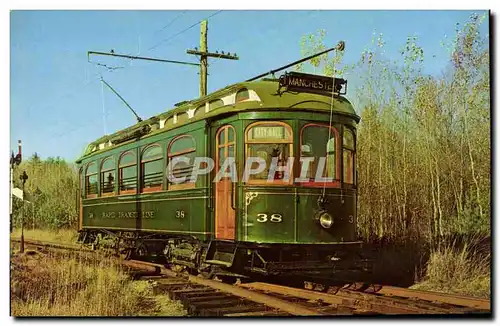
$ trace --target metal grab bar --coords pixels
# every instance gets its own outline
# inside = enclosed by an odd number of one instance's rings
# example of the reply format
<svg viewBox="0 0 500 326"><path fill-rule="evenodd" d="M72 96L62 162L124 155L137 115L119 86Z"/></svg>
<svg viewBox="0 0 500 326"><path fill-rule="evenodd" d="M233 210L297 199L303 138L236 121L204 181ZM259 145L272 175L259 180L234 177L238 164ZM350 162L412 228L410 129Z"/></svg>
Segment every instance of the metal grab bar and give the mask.
<svg viewBox="0 0 500 326"><path fill-rule="evenodd" d="M234 203L235 205L234 195L235 191L234 191L236 183L235 182L231 182L231 208L234 210L236 210Z"/></svg>

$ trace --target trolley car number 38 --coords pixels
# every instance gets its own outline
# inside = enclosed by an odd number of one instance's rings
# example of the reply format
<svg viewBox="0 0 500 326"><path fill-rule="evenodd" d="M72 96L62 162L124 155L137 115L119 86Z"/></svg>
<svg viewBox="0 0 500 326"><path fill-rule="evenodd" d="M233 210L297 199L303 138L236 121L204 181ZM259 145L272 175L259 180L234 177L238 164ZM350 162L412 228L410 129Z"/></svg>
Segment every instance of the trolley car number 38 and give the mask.
<svg viewBox="0 0 500 326"><path fill-rule="evenodd" d="M263 223L267 222L280 223L282 222L282 215L277 213L271 214L271 215L264 213L261 213L257 214L257 222Z"/></svg>

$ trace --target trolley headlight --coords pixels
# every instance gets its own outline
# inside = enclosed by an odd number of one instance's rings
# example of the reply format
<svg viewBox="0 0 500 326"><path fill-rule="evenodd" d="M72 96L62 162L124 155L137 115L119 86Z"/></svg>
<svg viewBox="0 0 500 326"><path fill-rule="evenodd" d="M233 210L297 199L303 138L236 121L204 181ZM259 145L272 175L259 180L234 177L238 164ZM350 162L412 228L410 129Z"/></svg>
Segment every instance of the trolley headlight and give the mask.
<svg viewBox="0 0 500 326"><path fill-rule="evenodd" d="M319 223L323 228L328 229L334 224L334 220L332 216L328 212L324 211L323 211L319 213L319 215L318 219Z"/></svg>

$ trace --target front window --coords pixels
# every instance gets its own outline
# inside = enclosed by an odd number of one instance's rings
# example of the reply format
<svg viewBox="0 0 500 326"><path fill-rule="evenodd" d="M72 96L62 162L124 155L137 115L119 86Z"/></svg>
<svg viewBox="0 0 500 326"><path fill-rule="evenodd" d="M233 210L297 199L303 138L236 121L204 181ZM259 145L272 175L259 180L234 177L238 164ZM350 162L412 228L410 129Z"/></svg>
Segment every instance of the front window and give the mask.
<svg viewBox="0 0 500 326"><path fill-rule="evenodd" d="M292 171L290 171L290 180L284 180L285 173L282 171L276 171L273 176L269 176L269 171L273 157L277 162L277 169L284 169L287 165L289 157L292 155L293 135L292 129L288 124L281 122L258 122L249 126L246 133L246 151L247 159L250 157L257 157L263 159L266 164L265 169L260 173L249 175L248 183L260 183L267 182L269 177L276 183L289 183L292 178ZM258 163L253 163L250 169L257 169Z"/></svg>
<svg viewBox="0 0 500 326"><path fill-rule="evenodd" d="M334 179L326 184L330 186L338 186L340 177L340 167L338 163L338 151L337 147L338 137L338 132L336 128L318 124L307 124L302 128L301 135L301 157L306 165L303 172L301 163L301 174L300 178L303 179L303 184L313 186L324 186L326 182L315 182L316 177ZM320 163L321 160L325 160L323 164ZM323 166L322 171L317 170Z"/></svg>
<svg viewBox="0 0 500 326"><path fill-rule="evenodd" d="M343 159L344 173L343 177L344 179L344 183L350 184L354 184L355 164L354 166L355 152L355 142L354 133L350 129L344 128L343 143Z"/></svg>

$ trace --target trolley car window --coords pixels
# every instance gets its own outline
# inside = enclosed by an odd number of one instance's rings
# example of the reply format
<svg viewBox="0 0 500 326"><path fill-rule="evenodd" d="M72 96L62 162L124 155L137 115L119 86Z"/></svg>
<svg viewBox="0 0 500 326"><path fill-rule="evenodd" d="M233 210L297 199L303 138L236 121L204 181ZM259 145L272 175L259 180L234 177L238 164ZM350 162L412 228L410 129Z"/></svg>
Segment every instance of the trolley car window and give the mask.
<svg viewBox="0 0 500 326"><path fill-rule="evenodd" d="M301 157L308 157L314 159L309 163L305 178L307 179L306 184L310 182L313 183L316 176L320 158L326 158L325 165L321 175L324 178L333 178L333 182L331 186L339 184L339 168L337 156L337 145L338 133L336 129L325 125L313 124L308 124L303 127L301 133ZM324 185L324 182L319 182L323 185Z"/></svg>
<svg viewBox="0 0 500 326"><path fill-rule="evenodd" d="M234 142L234 130L231 128L227 128L227 140L224 132L220 132L218 138L218 140L219 144L224 144L227 142Z"/></svg>
<svg viewBox="0 0 500 326"><path fill-rule="evenodd" d="M218 108L222 106L224 106L224 102L220 99L216 99L218 100L215 100L209 103L209 106L210 110L213 110Z"/></svg>
<svg viewBox="0 0 500 326"><path fill-rule="evenodd" d="M158 145L152 145L144 150L141 161L141 183L141 191L157 191L162 189L163 179L163 155L162 148Z"/></svg>
<svg viewBox="0 0 500 326"><path fill-rule="evenodd" d="M253 181L258 183L263 181L267 182L270 166L273 158L277 158L278 162L278 167L282 167L287 165L288 159L292 154L293 136L291 127L285 123L281 122L257 122L248 127L246 134L246 153L247 157L261 157L266 163L266 168L260 173L249 176L249 182ZM289 182L289 180L283 180L284 172L276 172L273 178L276 182ZM257 168L258 163L254 163L251 167L253 169Z"/></svg>
<svg viewBox="0 0 500 326"><path fill-rule="evenodd" d="M170 144L168 152L168 158L169 162L175 158L180 157L185 157L189 159L189 163L184 162L180 161L175 164L172 171L173 175L177 178L186 178L182 182L171 184L170 189L177 189L182 188L188 185L194 186L194 184L189 182L193 169L193 165L196 154L195 140L191 136L187 135L183 135L173 140Z"/></svg>
<svg viewBox="0 0 500 326"><path fill-rule="evenodd" d="M98 184L97 164L93 162L88 164L86 171L85 177L86 197L89 198L93 198L97 196Z"/></svg>
<svg viewBox="0 0 500 326"><path fill-rule="evenodd" d="M243 101L248 100L250 98L248 89L244 88L240 90L239 90L236 95L236 101L237 103Z"/></svg>
<svg viewBox="0 0 500 326"><path fill-rule="evenodd" d="M344 128L343 141L343 158L344 174L343 172L344 183L350 184L354 184L354 170L355 166L354 165L355 147L354 134L350 129Z"/></svg>
<svg viewBox="0 0 500 326"><path fill-rule="evenodd" d="M100 180L101 184L101 191L103 195L109 195L114 193L115 177L115 165L114 160L111 156L102 161L101 170L101 176Z"/></svg>
<svg viewBox="0 0 500 326"><path fill-rule="evenodd" d="M227 141L230 142L234 142L234 132L233 128L227 128L228 136Z"/></svg>
<svg viewBox="0 0 500 326"><path fill-rule="evenodd" d="M137 169L135 155L130 152L125 152L121 157L119 163L119 187L120 193L124 194L129 193L134 193L137 185Z"/></svg>

